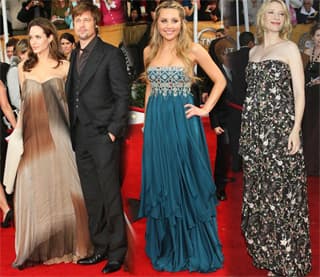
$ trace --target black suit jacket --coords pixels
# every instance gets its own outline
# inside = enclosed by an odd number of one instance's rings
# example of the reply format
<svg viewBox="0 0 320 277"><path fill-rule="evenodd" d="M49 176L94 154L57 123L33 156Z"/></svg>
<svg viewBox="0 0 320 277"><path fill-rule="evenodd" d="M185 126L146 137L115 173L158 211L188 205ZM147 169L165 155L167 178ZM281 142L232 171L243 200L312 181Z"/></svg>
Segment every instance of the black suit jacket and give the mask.
<svg viewBox="0 0 320 277"><path fill-rule="evenodd" d="M213 60L222 72L226 79L227 85L218 101L214 107L209 114L211 128L221 127L224 128L226 127L228 112L227 102L231 88L231 84L224 69L215 52L215 47L218 42L224 38L219 38L212 41L210 45L208 50L209 54ZM200 69L200 77L203 73L204 77L204 92L210 92L214 84L213 83L210 78L206 75L202 69Z"/></svg>
<svg viewBox="0 0 320 277"><path fill-rule="evenodd" d="M248 62L249 58L249 54L250 48L248 47L242 47L244 48L240 48L240 50L230 53L229 56L230 65L232 73L232 89L229 98L230 101L239 105L242 105L244 101L246 94L247 85L246 80L246 69Z"/></svg>
<svg viewBox="0 0 320 277"><path fill-rule="evenodd" d="M87 63L83 69L80 76L78 112L79 119L82 124L89 124L94 128L98 130L100 134L106 134L110 132L118 138L124 135L128 119L128 107L130 90L128 77L124 58L120 49L104 42L99 37L97 42L88 59ZM76 70L76 50L74 50L71 57L71 62L68 77L66 83L66 92L68 99L71 127L72 132L75 121L75 83L73 85L72 72Z"/></svg>

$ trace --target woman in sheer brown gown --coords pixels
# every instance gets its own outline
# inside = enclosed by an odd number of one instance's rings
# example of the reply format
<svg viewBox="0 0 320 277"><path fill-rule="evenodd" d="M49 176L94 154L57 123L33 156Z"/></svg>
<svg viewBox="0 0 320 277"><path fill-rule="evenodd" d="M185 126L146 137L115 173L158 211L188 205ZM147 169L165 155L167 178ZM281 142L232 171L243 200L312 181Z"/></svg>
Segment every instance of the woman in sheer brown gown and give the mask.
<svg viewBox="0 0 320 277"><path fill-rule="evenodd" d="M19 78L22 94L21 111L18 120L17 127L22 129L24 150L18 167L14 198L16 230L15 239L16 258L13 264L14 267L21 269L27 266L42 263L48 264L75 261L80 257L88 256L90 249L90 243L87 222L87 215L69 135L69 124L66 97L64 87L69 64L58 50L58 37L54 26L49 20L42 18L36 18L29 24L28 31L30 49L28 59L19 65Z"/></svg>

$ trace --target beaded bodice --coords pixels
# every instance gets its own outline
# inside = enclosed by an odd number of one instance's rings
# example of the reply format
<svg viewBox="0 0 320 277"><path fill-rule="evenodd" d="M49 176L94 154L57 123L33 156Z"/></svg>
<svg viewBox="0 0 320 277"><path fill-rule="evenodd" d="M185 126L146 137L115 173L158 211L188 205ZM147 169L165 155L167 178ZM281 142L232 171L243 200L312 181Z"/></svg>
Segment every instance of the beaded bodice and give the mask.
<svg viewBox="0 0 320 277"><path fill-rule="evenodd" d="M151 91L151 95L174 96L186 96L192 94L190 89L191 85L191 79L186 74L183 67L171 66L163 66L161 67L150 67L147 71L148 77L151 84L152 89Z"/></svg>

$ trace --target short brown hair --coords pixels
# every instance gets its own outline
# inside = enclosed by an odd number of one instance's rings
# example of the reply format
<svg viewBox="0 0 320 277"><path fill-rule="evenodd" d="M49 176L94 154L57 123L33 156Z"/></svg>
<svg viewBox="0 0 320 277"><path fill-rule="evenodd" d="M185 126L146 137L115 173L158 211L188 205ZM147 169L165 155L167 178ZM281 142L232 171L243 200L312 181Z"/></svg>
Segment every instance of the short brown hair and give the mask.
<svg viewBox="0 0 320 277"><path fill-rule="evenodd" d="M98 7L93 4L89 2L81 2L80 4L73 8L72 13L72 19L74 20L77 16L81 15L85 12L89 11L92 15L94 19L96 24L99 25L100 23L101 17L101 13Z"/></svg>

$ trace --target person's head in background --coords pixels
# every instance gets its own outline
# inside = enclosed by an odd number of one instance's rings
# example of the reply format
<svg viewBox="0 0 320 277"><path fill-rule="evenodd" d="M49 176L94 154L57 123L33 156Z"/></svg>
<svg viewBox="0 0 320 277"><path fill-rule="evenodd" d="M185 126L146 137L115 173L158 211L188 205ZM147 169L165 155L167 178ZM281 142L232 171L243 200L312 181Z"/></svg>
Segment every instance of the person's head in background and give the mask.
<svg viewBox="0 0 320 277"><path fill-rule="evenodd" d="M16 46L16 56L18 56L21 62L27 59L28 55L28 48L29 50L28 40L26 39L23 39L19 40Z"/></svg>
<svg viewBox="0 0 320 277"><path fill-rule="evenodd" d="M132 8L130 14L129 21L131 22L135 22L139 21L139 14L137 8Z"/></svg>
<svg viewBox="0 0 320 277"><path fill-rule="evenodd" d="M15 48L18 41L18 39L12 38L10 38L6 44L6 54L9 61L10 62L12 57L14 56L15 52Z"/></svg>
<svg viewBox="0 0 320 277"><path fill-rule="evenodd" d="M239 35L239 39L240 47L247 47L252 48L255 44L255 38L253 34L254 33L248 32L243 32Z"/></svg>
<svg viewBox="0 0 320 277"><path fill-rule="evenodd" d="M320 22L316 23L311 27L310 32L309 32L312 38L314 44L314 48L320 48Z"/></svg>
<svg viewBox="0 0 320 277"><path fill-rule="evenodd" d="M224 28L219 28L221 29L217 29L215 35L215 37L216 39L221 38L226 36L226 33Z"/></svg>
<svg viewBox="0 0 320 277"><path fill-rule="evenodd" d="M69 61L70 57L72 51L75 47L75 39L73 35L67 32L62 34L61 34L59 39L60 45L60 50Z"/></svg>
<svg viewBox="0 0 320 277"><path fill-rule="evenodd" d="M313 0L303 0L303 5L304 9L308 12L310 12L313 6Z"/></svg>
<svg viewBox="0 0 320 277"><path fill-rule="evenodd" d="M218 10L218 5L217 0L210 0L208 1L207 2L207 9L209 13L210 11L210 13L216 10L217 8Z"/></svg>
<svg viewBox="0 0 320 277"><path fill-rule="evenodd" d="M52 0L52 6L55 6L57 8L62 8L66 7L69 3L69 1L65 0Z"/></svg>

